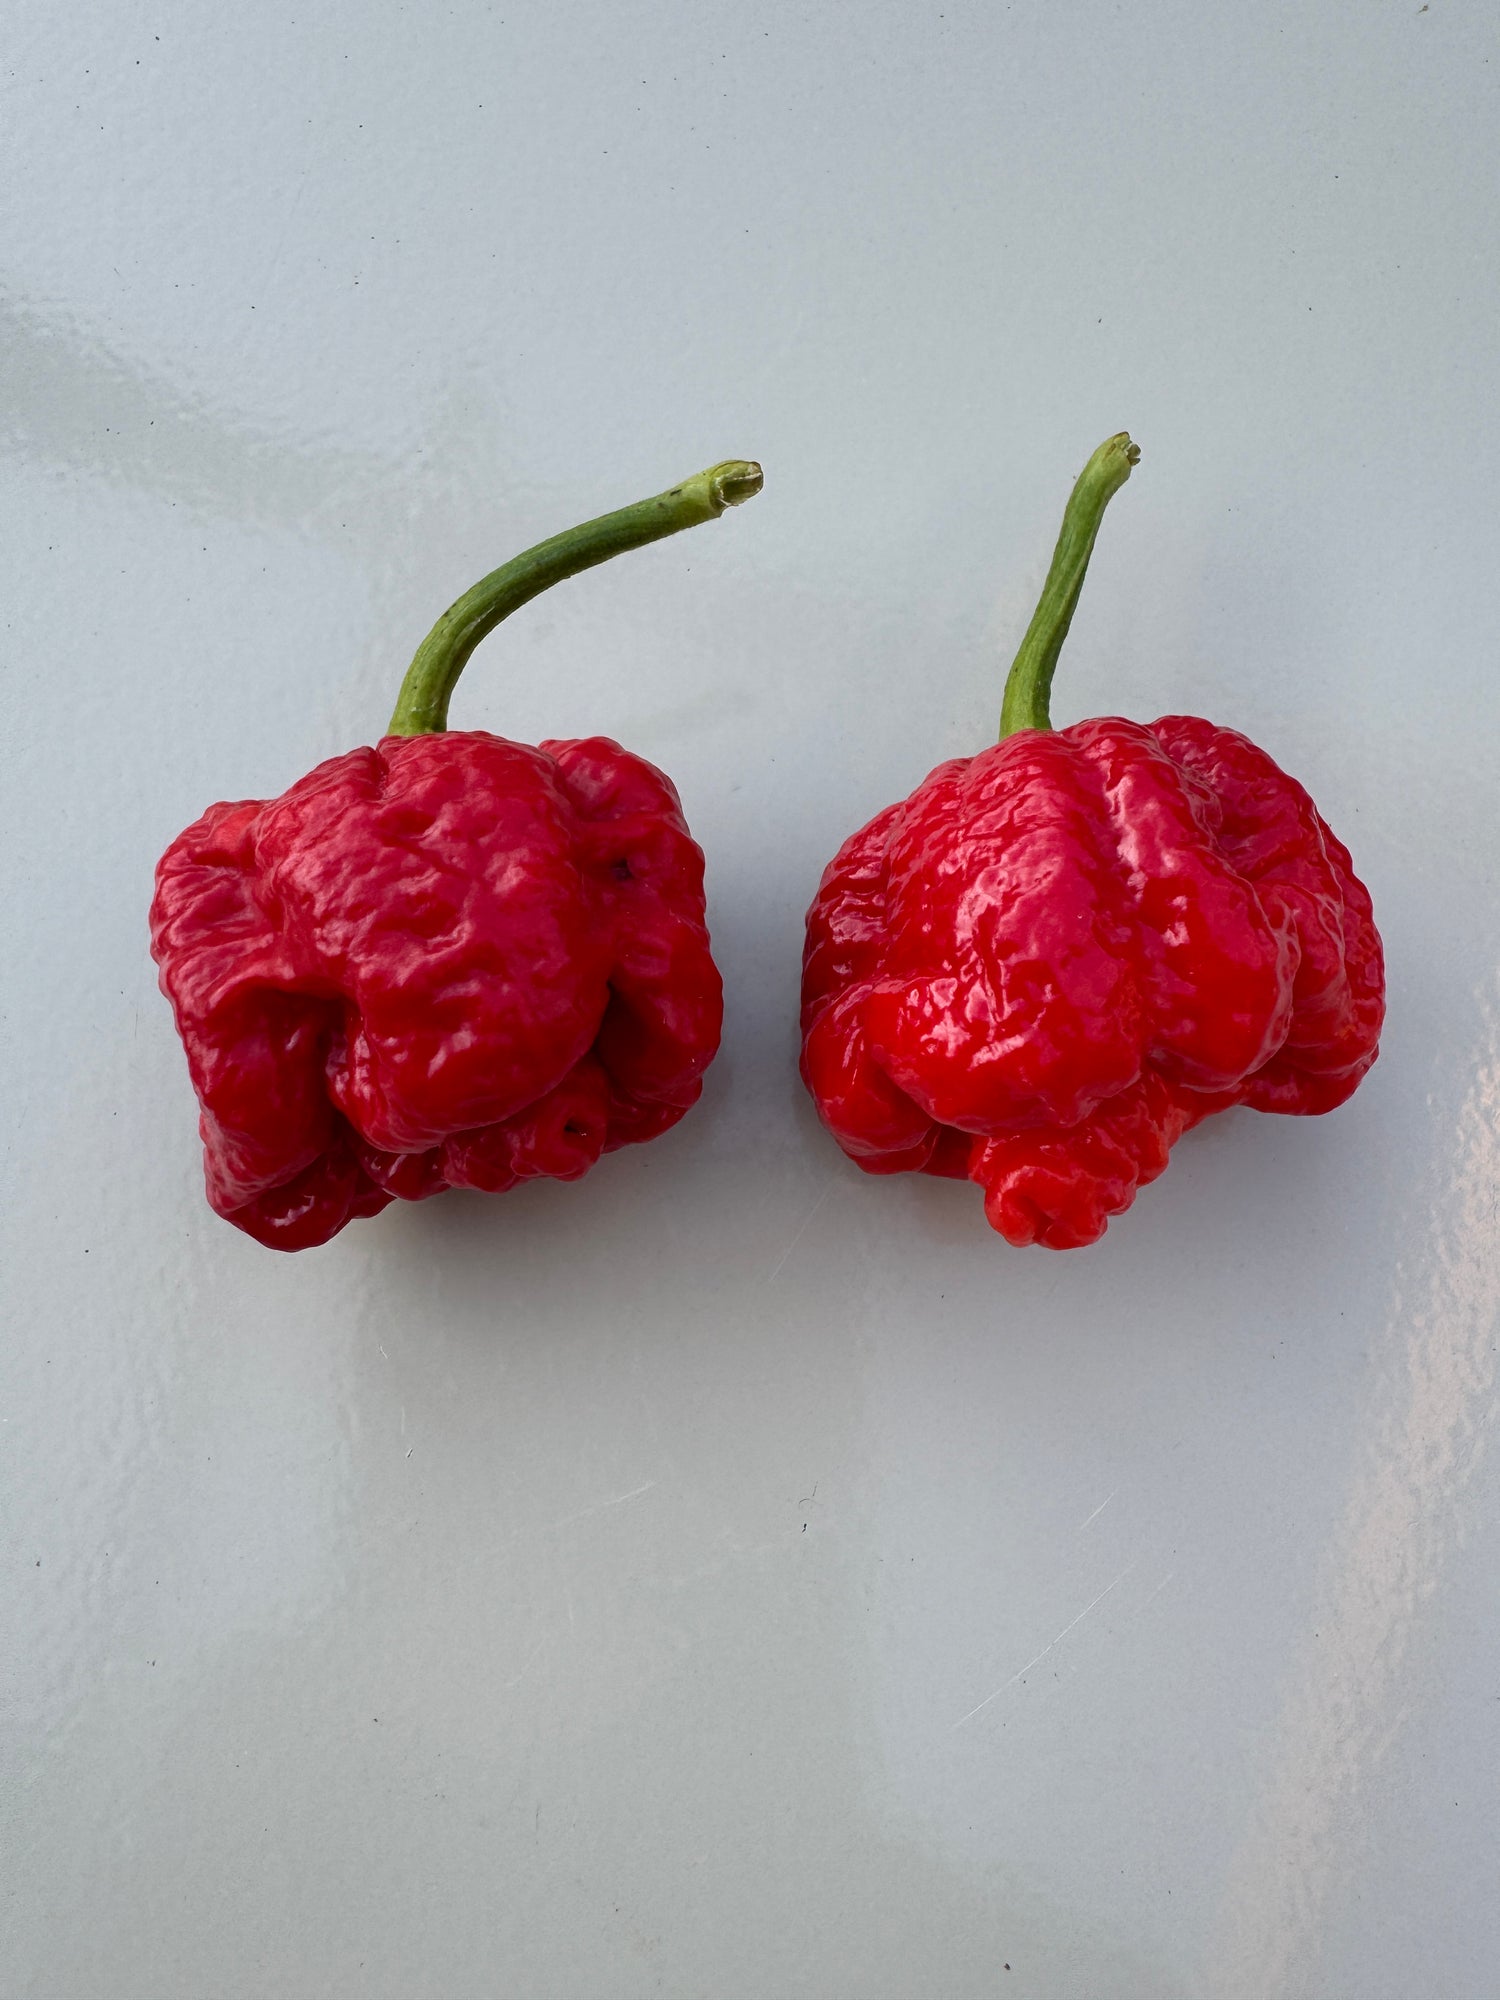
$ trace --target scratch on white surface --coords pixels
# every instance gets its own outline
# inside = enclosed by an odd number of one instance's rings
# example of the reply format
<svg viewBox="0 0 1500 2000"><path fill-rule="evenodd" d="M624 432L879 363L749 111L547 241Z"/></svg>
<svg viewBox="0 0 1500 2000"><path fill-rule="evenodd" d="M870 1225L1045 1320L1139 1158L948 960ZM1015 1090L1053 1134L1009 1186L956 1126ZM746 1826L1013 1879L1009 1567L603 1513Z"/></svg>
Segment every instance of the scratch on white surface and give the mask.
<svg viewBox="0 0 1500 2000"><path fill-rule="evenodd" d="M830 1182L809 1210L766 1281L768 1285L775 1282L816 1216L832 1191L834 1185Z"/></svg>
<svg viewBox="0 0 1500 2000"><path fill-rule="evenodd" d="M1087 1528L1110 1503L1118 1491L1118 1486L1108 1494L1080 1525L1078 1533Z"/></svg>
<svg viewBox="0 0 1500 2000"><path fill-rule="evenodd" d="M617 1507L653 1489L657 1482L652 1479L623 1494L591 1504L545 1525L539 1529L518 1531L523 1533L542 1532L553 1532L588 1517Z"/></svg>
<svg viewBox="0 0 1500 2000"><path fill-rule="evenodd" d="M545 1648L547 1642L544 1635L536 1644L522 1667L502 1685L502 1692L511 1691L525 1679Z"/></svg>
<svg viewBox="0 0 1500 2000"><path fill-rule="evenodd" d="M1136 1565L1133 1561L1123 1570L1088 1604L1031 1660L952 1726L955 1730L974 1718L1036 1666L1129 1575Z"/></svg>
<svg viewBox="0 0 1500 2000"><path fill-rule="evenodd" d="M1142 1611L1155 1599L1172 1579L1175 1575L1175 1568L1168 1571L1143 1601L1140 1607Z"/></svg>

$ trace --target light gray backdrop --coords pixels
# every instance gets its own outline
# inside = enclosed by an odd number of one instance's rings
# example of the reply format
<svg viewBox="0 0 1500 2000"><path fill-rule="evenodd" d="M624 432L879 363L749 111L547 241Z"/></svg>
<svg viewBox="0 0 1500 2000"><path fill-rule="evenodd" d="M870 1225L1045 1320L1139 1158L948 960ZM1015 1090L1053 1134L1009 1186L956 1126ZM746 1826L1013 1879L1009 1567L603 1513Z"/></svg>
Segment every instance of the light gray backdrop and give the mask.
<svg viewBox="0 0 1500 2000"><path fill-rule="evenodd" d="M1500 1617L1494 1585L1497 1069L1497 31L1482 0L1110 5L262 4L17 3L7 35L3 305L5 1263L6 1993L37 2000L322 2000L322 1996L945 2000L1478 2000L1493 1992ZM608 731L671 769L705 850L728 1028L700 1110L663 1143L609 1159L584 1184L404 1208L295 1259L265 1252L206 1212L186 1072L144 946L152 863L210 799L265 794L381 728L410 650L451 595L531 539L737 453L765 461L766 493L742 514L569 584L485 646L453 717L519 737ZM963 1186L864 1181L819 1132L793 1074L801 911L833 846L938 760L984 744L1075 470L1120 426L1145 455L1111 513L1057 687L1058 718L1191 709L1245 729L1309 784L1372 887L1390 958L1383 1060L1349 1108L1321 1122L1234 1115L1199 1133L1098 1249L1061 1257L1006 1248Z"/></svg>

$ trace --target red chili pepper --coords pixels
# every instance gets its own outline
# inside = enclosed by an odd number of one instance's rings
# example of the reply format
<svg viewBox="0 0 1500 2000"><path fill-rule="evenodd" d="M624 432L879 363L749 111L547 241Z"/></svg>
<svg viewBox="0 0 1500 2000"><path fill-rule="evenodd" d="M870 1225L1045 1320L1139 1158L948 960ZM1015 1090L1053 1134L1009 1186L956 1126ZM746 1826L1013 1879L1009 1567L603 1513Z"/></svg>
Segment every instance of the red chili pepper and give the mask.
<svg viewBox="0 0 1500 2000"><path fill-rule="evenodd" d="M1192 716L1166 716L1148 727L1111 716L1052 730L1049 691L1104 510L1140 455L1124 433L1096 451L1073 490L1043 595L1007 680L998 745L937 767L910 797L880 813L844 845L825 872L808 915L802 998L802 1073L826 1127L867 1173L923 1172L978 1182L990 1224L1011 1242L1062 1249L1090 1244L1166 1165L1171 1144L1209 1113L1237 1104L1292 1114L1324 1113L1346 1100L1375 1060L1383 1010L1383 961L1368 894L1304 789L1242 735Z"/></svg>
<svg viewBox="0 0 1500 2000"><path fill-rule="evenodd" d="M385 739L324 762L276 800L216 804L172 843L158 866L150 937L200 1102L208 1200L215 1210L266 1245L291 1251L324 1242L354 1218L456 1186L500 1193L532 1177L578 1178L607 1150L660 1135L694 1103L720 1038L723 993L704 924L703 854L688 834L675 788L660 771L605 737L524 745L482 731L446 732L449 695L474 646L506 616L550 585L618 554L715 517L761 490L760 467L737 460L540 544L482 580L444 614L411 662Z"/></svg>

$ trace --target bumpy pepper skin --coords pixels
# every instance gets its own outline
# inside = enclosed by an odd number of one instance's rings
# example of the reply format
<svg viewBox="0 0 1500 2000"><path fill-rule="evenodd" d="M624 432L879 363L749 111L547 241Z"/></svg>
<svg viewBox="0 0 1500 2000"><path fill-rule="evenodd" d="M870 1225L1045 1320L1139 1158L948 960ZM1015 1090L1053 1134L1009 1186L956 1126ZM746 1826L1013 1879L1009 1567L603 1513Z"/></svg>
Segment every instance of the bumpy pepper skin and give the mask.
<svg viewBox="0 0 1500 2000"><path fill-rule="evenodd" d="M802 1001L802 1074L826 1127L854 1162L872 1175L916 1171L978 1182L990 1224L1014 1245L1087 1246L1166 1166L1171 1145L1209 1113L1238 1104L1297 1115L1327 1112L1346 1100L1375 1060L1383 1012L1382 952L1367 893L1304 789L1242 735L1191 716L1168 716L1149 726L1103 717L1064 728L1021 727L975 757L946 763L846 842L826 871L808 915Z"/></svg>
<svg viewBox="0 0 1500 2000"><path fill-rule="evenodd" d="M507 613L562 576L716 515L760 489L759 467L731 460L649 501L555 537L492 574L446 612L412 662L386 738L323 763L275 800L215 804L171 844L157 867L150 940L198 1094L208 1200L215 1211L267 1246L292 1251L324 1243L352 1220L455 1187L502 1193L531 1178L578 1179L607 1151L662 1134L696 1101L720 1038L723 994L705 926L704 862L666 775L605 737L524 745L482 731L447 731L447 698L473 646Z"/></svg>
<svg viewBox="0 0 1500 2000"><path fill-rule="evenodd" d="M269 1246L295 1250L325 1241L352 1219L456 1186L500 1193L529 1178L577 1179L606 1151L665 1132L696 1100L721 1034L722 992L705 925L703 854L688 834L675 790L662 773L605 738L524 746L481 731L385 739L326 762L274 801L215 805L171 844L158 867L150 937L200 1102L208 1201L218 1213Z"/></svg>

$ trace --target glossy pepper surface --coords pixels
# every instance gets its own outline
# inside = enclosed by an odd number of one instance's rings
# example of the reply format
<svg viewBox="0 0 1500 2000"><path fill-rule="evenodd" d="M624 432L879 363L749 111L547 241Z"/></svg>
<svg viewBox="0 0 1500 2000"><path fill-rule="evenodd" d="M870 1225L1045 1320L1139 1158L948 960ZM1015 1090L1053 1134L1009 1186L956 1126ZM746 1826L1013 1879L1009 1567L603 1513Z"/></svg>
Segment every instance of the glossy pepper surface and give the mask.
<svg viewBox="0 0 1500 2000"><path fill-rule="evenodd" d="M990 1224L1011 1242L1062 1249L1090 1244L1165 1166L1173 1143L1210 1113L1235 1105L1295 1114L1325 1113L1346 1100L1375 1060L1383 1012L1382 952L1367 893L1306 791L1242 734L1192 716L1166 716L1147 726L1110 716L1052 729L1049 690L1105 506L1139 456L1123 433L1099 448L1074 489L1043 597L1008 680L1000 741L973 757L946 762L847 841L826 870L808 915L802 1001L802 1074L826 1126L854 1162L872 1175L916 1171L977 1182Z"/></svg>
<svg viewBox="0 0 1500 2000"><path fill-rule="evenodd" d="M218 1213L265 1244L290 1251L325 1242L351 1219L455 1187L501 1192L534 1177L578 1178L607 1150L660 1135L694 1103L721 1035L722 993L705 926L704 867L670 780L606 737L523 745L483 731L447 731L448 696L472 648L502 617L561 577L716 515L760 489L759 467L729 461L664 494L546 542L485 579L445 614L412 662L386 738L324 762L275 800L215 804L171 844L158 866L150 938L199 1098L208 1200Z"/></svg>

